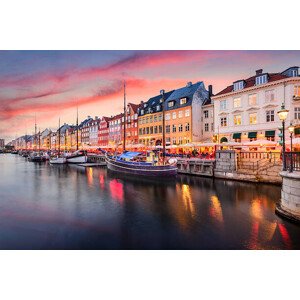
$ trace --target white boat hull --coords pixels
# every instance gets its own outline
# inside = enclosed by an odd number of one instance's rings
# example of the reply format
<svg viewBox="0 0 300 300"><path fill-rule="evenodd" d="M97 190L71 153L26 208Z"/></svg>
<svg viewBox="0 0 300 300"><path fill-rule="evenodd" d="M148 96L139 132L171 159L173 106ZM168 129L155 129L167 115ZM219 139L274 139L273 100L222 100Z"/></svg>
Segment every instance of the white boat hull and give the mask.
<svg viewBox="0 0 300 300"><path fill-rule="evenodd" d="M68 160L64 157L56 157L58 158L54 158L50 159L50 163L53 164L65 164L67 161Z"/></svg>
<svg viewBox="0 0 300 300"><path fill-rule="evenodd" d="M81 156L69 157L65 158L67 159L67 163L72 163L76 164L85 163L87 162L87 156L83 155Z"/></svg>

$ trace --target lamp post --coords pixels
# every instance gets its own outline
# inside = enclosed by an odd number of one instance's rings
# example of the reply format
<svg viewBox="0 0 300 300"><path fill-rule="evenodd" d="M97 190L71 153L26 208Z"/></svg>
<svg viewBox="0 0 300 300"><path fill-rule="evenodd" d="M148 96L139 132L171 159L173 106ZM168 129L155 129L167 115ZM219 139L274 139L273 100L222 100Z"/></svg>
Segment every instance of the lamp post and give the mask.
<svg viewBox="0 0 300 300"><path fill-rule="evenodd" d="M286 171L286 166L285 149L285 121L287 117L289 110L285 109L285 106L283 102L281 108L277 113L278 115L280 120L282 121L282 139L283 137L282 144L283 162L283 171Z"/></svg>
<svg viewBox="0 0 300 300"><path fill-rule="evenodd" d="M294 128L295 128L292 124L292 122L289 127L288 128L288 129L290 133L290 142L291 146L290 153L290 172L293 172L293 160L292 145L293 147L292 142L292 136L294 132Z"/></svg>

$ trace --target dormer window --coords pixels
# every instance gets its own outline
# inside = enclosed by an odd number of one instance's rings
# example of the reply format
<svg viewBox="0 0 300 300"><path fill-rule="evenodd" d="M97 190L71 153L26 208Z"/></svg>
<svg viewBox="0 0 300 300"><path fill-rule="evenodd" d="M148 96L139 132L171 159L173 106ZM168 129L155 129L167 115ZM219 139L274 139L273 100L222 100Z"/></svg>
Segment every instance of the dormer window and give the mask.
<svg viewBox="0 0 300 300"><path fill-rule="evenodd" d="M145 103L144 106L145 109L147 107L147 103Z"/></svg>
<svg viewBox="0 0 300 300"><path fill-rule="evenodd" d="M187 102L187 98L185 97L183 98L181 98L180 101L180 105L186 104Z"/></svg>
<svg viewBox="0 0 300 300"><path fill-rule="evenodd" d="M267 83L267 74L263 74L265 75L257 76L255 80L256 85L259 85Z"/></svg>
<svg viewBox="0 0 300 300"><path fill-rule="evenodd" d="M168 101L168 107L174 107L174 101L170 101L169 103Z"/></svg>
<svg viewBox="0 0 300 300"><path fill-rule="evenodd" d="M144 109L141 109L141 115L144 115Z"/></svg>
<svg viewBox="0 0 300 300"><path fill-rule="evenodd" d="M298 75L298 69L292 69L291 72L291 77L297 77Z"/></svg>
<svg viewBox="0 0 300 300"><path fill-rule="evenodd" d="M244 81L243 80L241 81L235 82L234 85L234 91L240 90L244 88Z"/></svg>
<svg viewBox="0 0 300 300"><path fill-rule="evenodd" d="M157 105L156 108L157 111L161 110L160 109L160 105Z"/></svg>

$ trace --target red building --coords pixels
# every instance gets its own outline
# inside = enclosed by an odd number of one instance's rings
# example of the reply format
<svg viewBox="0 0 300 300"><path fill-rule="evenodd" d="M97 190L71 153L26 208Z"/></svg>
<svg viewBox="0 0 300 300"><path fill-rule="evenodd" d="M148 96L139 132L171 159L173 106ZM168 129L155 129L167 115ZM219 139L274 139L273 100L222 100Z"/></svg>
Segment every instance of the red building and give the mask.
<svg viewBox="0 0 300 300"><path fill-rule="evenodd" d="M108 117L102 117L99 124L98 137L98 144L100 147L107 146L109 141L109 124L110 118Z"/></svg>
<svg viewBox="0 0 300 300"><path fill-rule="evenodd" d="M126 118L126 143L127 145L138 144L138 109L139 105L137 104L130 103L127 105ZM124 128L122 125L122 129Z"/></svg>

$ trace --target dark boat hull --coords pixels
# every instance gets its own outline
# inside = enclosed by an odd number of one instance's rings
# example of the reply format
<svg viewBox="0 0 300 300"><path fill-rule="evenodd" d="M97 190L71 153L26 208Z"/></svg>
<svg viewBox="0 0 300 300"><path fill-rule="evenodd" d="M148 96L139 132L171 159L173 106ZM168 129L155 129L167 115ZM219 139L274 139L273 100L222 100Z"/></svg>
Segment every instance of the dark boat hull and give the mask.
<svg viewBox="0 0 300 300"><path fill-rule="evenodd" d="M138 176L157 177L173 177L177 175L177 168L178 167L169 165L161 166L155 166L142 164L121 162L110 158L106 157L106 160L107 168L112 171L116 172L120 172L126 174L134 175Z"/></svg>

